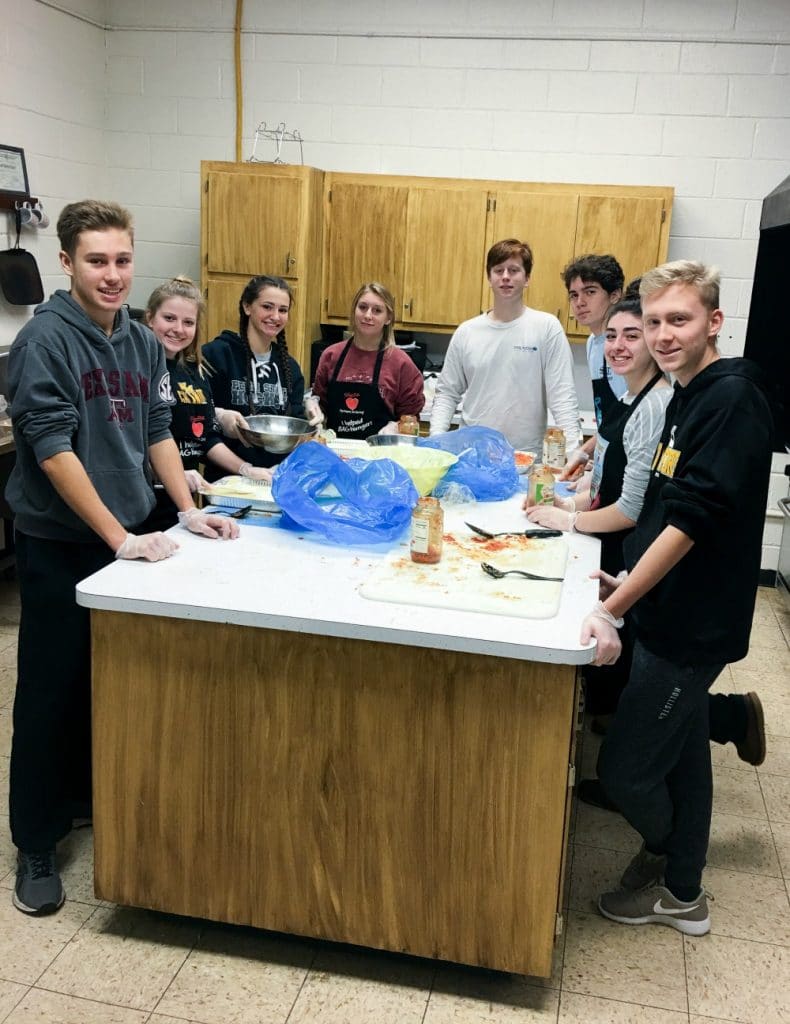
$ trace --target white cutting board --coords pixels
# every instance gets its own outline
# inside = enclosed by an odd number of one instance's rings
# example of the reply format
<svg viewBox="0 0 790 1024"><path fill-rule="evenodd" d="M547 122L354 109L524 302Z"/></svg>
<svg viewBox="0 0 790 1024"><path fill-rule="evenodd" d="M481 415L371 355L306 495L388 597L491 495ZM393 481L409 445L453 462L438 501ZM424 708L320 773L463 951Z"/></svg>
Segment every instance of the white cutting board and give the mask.
<svg viewBox="0 0 790 1024"><path fill-rule="evenodd" d="M529 618L551 618L558 613L562 583L532 581L511 575L498 581L486 575L479 565L484 560L503 570L517 568L543 575L564 577L569 548L564 538L541 540L513 537L486 540L445 534L442 558L436 565L421 565L411 561L408 545L401 545L376 566L360 587L360 595L371 600Z"/></svg>

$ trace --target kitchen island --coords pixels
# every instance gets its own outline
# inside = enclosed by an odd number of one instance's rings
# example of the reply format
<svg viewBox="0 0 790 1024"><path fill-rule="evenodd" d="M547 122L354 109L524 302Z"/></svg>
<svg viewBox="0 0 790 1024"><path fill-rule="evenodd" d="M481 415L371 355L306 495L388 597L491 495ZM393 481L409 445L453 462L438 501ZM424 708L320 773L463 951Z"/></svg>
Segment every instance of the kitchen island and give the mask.
<svg viewBox="0 0 790 1024"><path fill-rule="evenodd" d="M579 625L598 591L589 574L598 564L598 541L573 534L558 614L550 619L529 619L366 600L358 589L386 556L386 551L342 549L275 526L243 524L239 541L211 541L178 530L179 552L157 564L117 562L78 585L78 602L92 609L95 873L97 896L119 903L536 975L549 975L561 904L578 702L578 667L592 659L592 650L578 645ZM465 531L464 518L492 530L525 527L518 497L507 502L459 507L447 513L445 531Z"/></svg>

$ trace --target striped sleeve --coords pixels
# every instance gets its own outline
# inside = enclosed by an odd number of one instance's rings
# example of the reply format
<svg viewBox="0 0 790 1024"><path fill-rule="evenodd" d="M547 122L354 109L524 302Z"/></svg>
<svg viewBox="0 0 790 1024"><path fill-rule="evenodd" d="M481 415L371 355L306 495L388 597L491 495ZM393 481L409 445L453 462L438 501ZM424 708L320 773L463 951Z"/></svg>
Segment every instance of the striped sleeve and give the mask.
<svg viewBox="0 0 790 1024"><path fill-rule="evenodd" d="M621 494L615 505L623 515L635 522L640 514L649 479L653 456L662 432L665 412L673 393L672 387L655 387L642 401L626 424L623 440L627 461Z"/></svg>

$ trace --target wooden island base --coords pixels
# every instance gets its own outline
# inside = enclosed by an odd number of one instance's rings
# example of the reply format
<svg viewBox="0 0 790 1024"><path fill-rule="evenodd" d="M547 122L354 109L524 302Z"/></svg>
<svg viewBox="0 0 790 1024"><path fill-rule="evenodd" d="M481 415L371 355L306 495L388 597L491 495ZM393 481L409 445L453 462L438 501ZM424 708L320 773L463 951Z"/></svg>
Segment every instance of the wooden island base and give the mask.
<svg viewBox="0 0 790 1024"><path fill-rule="evenodd" d="M577 668L392 644L93 609L92 617L95 869L97 896L117 903L540 976L549 976L562 884L577 701Z"/></svg>

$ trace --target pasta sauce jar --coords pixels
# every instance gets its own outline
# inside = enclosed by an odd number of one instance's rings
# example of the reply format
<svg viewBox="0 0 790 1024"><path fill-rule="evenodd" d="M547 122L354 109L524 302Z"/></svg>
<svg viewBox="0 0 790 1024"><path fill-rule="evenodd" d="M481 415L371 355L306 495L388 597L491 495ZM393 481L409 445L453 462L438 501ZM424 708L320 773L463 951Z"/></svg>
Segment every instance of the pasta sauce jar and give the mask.
<svg viewBox="0 0 790 1024"><path fill-rule="evenodd" d="M415 436L419 436L420 429L419 425L419 421L416 415L406 414L400 416L398 424L398 433L404 435Z"/></svg>
<svg viewBox="0 0 790 1024"><path fill-rule="evenodd" d="M420 497L412 513L410 552L412 561L423 564L434 564L439 562L442 554L443 532L443 511L437 498L429 497Z"/></svg>

